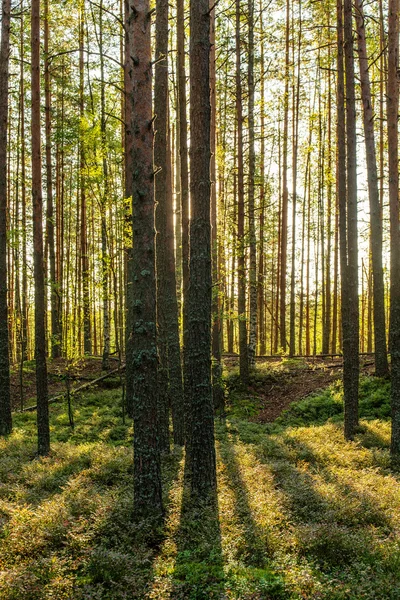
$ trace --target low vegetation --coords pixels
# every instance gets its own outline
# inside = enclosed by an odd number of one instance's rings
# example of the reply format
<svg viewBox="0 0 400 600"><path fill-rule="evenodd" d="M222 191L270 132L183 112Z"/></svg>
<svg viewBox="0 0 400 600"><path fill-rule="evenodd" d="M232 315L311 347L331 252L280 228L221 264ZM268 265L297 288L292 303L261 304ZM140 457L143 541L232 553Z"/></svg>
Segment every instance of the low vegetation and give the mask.
<svg viewBox="0 0 400 600"><path fill-rule="evenodd" d="M342 432L342 390L340 384L293 404L273 425L255 422L262 379L275 374L260 373L250 391L235 387L233 375L228 382L230 393L227 418L216 419L218 467L218 501L213 505L194 508L187 505L184 485L183 452L178 448L164 458L163 483L166 511L164 526L155 532L133 521L132 426L122 422L120 390L99 390L74 399L74 431L70 426L66 407L59 404L51 407L52 452L48 458L36 459L35 416L29 413L15 415L15 432L6 440L0 440L0 596L1 600L98 599L256 599L397 600L400 596L400 483L398 474L391 470L389 451L390 433L388 384L375 378L363 378L361 386L361 426L355 442L344 442Z"/></svg>

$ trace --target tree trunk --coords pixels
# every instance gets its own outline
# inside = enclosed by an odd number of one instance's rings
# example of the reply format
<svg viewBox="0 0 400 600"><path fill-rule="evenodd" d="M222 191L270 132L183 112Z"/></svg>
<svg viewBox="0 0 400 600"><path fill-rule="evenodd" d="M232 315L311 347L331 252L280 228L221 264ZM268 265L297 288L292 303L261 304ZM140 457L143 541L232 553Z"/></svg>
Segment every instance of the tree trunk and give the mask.
<svg viewBox="0 0 400 600"><path fill-rule="evenodd" d="M391 253L390 274L391 278L390 285L390 334L391 376L392 380L391 387L392 424L391 447L391 456L398 460L400 456L400 281L399 277L400 267L399 199L398 146L398 121L399 99L398 74L399 62L399 5L398 0L389 0L388 37L388 72L387 95L388 142L389 164L389 193L390 215L390 247Z"/></svg>
<svg viewBox="0 0 400 600"><path fill-rule="evenodd" d="M188 363L189 333L188 320L189 322L188 309L189 269L189 179L188 156L188 134L185 63L185 21L184 0L177 0L177 38L178 86L179 124L180 183L181 195L180 194L182 229L182 288L183 304L182 319L183 341L183 370L185 410L188 424L189 412L189 387L190 379Z"/></svg>
<svg viewBox="0 0 400 600"><path fill-rule="evenodd" d="M191 1L190 10L190 82L191 88L190 107L191 143L190 154L191 176L190 186L191 196L190 258L190 283L188 292L189 312L189 344L188 355L190 379L190 411L191 423L188 448L188 460L191 470L191 497L206 498L213 494L216 488L216 472L211 375L211 314L212 292L210 205L211 184L210 179L210 130L211 120L209 74L210 62L210 24L208 0Z"/></svg>
<svg viewBox="0 0 400 600"><path fill-rule="evenodd" d="M31 117L32 137L32 191L33 213L34 267L35 293L35 349L36 371L37 411L38 443L38 455L45 456L50 452L50 441L46 352L45 319L45 296L43 237L43 220L42 180L41 131L40 88L40 0L32 0L31 9L31 61L32 113Z"/></svg>
<svg viewBox="0 0 400 600"><path fill-rule="evenodd" d="M84 117L84 36L85 14L85 0L81 0L80 8L79 41L79 57L80 91L79 105L80 113L80 186L80 249L83 316L84 354L92 355L92 344L91 321L90 309L89 264L87 233L87 217L86 194L86 180L85 176L86 164L85 134L83 121Z"/></svg>
<svg viewBox="0 0 400 600"><path fill-rule="evenodd" d="M135 283L130 294L133 318L131 336L131 351L128 357L127 367L131 372L132 381L134 428L134 488L135 512L138 517L153 516L157 518L162 514L161 464L157 430L157 375L156 302L155 245L155 219L153 149L151 28L149 0L135 0L130 4L129 25L129 59L132 72L132 133L131 164L135 166L132 175L132 226L133 230L132 279Z"/></svg>
<svg viewBox="0 0 400 600"><path fill-rule="evenodd" d="M280 279L280 347L284 352L287 346L286 337L286 288L287 266L287 249L288 227L288 152L289 106L289 81L290 75L289 71L290 67L289 62L290 40L290 0L286 1L286 24L285 77L284 106L284 118L283 147L282 156L283 160L282 169L282 201L281 224Z"/></svg>
<svg viewBox="0 0 400 600"><path fill-rule="evenodd" d="M106 117L105 78L104 67L103 44L103 0L100 0L99 13L99 43L100 65L101 91L100 89L101 116L101 143L102 165L103 187L100 207L101 219L101 250L102 272L102 293L103 315L103 340L102 363L102 370L109 370L110 341L110 322L109 299L109 282L110 260L108 249L107 228L107 205L109 201L109 180L107 156L107 140Z"/></svg>
<svg viewBox="0 0 400 600"><path fill-rule="evenodd" d="M238 237L237 244L238 248L237 252L238 256L237 260L238 268L238 302L239 336L240 375L243 382L247 382L249 375L246 312L246 285L245 262L245 226L244 184L243 149L243 119L242 96L241 73L240 23L240 0L236 0L236 108L237 130L237 173L238 213Z"/></svg>
<svg viewBox="0 0 400 600"><path fill-rule="evenodd" d="M158 0L156 6L156 59L154 95L154 104L156 119L156 133L154 151L155 169L160 170L155 179L156 208L157 248L157 307L159 363L159 432L160 450L169 451L169 399L171 400L174 428L174 436L176 443L183 444L184 438L182 374L180 359L176 286L174 239L171 153L168 112L168 0Z"/></svg>
<svg viewBox="0 0 400 600"><path fill-rule="evenodd" d="M372 103L365 32L365 20L361 0L356 0L356 18L358 38L358 50L360 70L361 92L363 107L363 119L367 166L370 212L371 246L373 279L374 315L375 349L375 372L378 377L388 376L388 367L386 337L384 285L382 258L382 210L380 202L378 182L374 124L374 113Z"/></svg>
<svg viewBox="0 0 400 600"><path fill-rule="evenodd" d="M45 121L46 155L46 174L47 208L46 215L47 241L49 256L49 278L51 305L51 352L52 358L57 358L61 355L60 334L60 324L58 310L58 285L56 279L56 271L55 248L53 194L52 159L51 150L51 98L49 52L49 1L45 0L44 5L44 73L45 95Z"/></svg>
<svg viewBox="0 0 400 600"><path fill-rule="evenodd" d="M7 266L7 153L8 131L8 101L10 37L10 15L11 7L10 0L2 0L2 15L0 61L0 78L1 82L0 91L0 391L0 435L8 435L12 429L10 386L9 341L7 283L8 279Z"/></svg>
<svg viewBox="0 0 400 600"><path fill-rule="evenodd" d="M256 244L257 246L255 223L255 173L256 169L255 158L255 119L254 112L255 94L254 71L254 0L248 0L248 78L248 130L249 146L248 165L249 169L248 182L248 202L249 224L249 332L248 358L251 366L254 367L257 342L257 261Z"/></svg>
<svg viewBox="0 0 400 600"><path fill-rule="evenodd" d="M132 216L131 212L132 200L132 185L133 175L132 152L132 109L134 100L133 95L133 74L130 50L129 28L130 24L129 20L131 14L130 9L129 0L125 0L124 5L125 42L124 47L124 119L125 123L124 134L124 162L125 170L124 174L125 184L125 235L126 239L125 256L125 280L126 288L125 292L126 310L125 333L125 351L127 365L131 359L130 357L132 350L132 338L131 333L133 329L133 305L132 296L134 284L132 270L132 248L133 244L132 231ZM133 416L133 406L132 402L134 397L133 386L133 374L128 368L125 375L126 389L125 393L127 414L132 418Z"/></svg>
<svg viewBox="0 0 400 600"><path fill-rule="evenodd" d="M353 32L352 27L352 5L351 0L344 0L344 44L339 44L344 50L346 105L345 117L346 129L346 182L347 186L346 203L347 214L345 223L347 232L346 257L346 265L342 272L344 283L342 290L342 304L345 308L342 314L343 324L343 360L344 364L343 373L345 416L345 439L353 439L358 425L358 396L359 374L359 308L358 285L358 246L357 221L356 121L354 71Z"/></svg>

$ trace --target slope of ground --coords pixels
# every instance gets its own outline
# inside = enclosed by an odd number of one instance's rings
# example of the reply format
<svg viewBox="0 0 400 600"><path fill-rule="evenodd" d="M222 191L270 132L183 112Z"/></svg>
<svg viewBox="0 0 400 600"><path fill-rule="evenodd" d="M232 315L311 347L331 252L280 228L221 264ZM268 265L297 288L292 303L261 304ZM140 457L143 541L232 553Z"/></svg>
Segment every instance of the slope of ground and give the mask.
<svg viewBox="0 0 400 600"><path fill-rule="evenodd" d="M15 415L15 431L8 440L0 440L0 600L95 599L170 599L313 600L400 599L400 483L398 475L390 469L389 448L390 425L385 419L388 403L388 385L370 377L363 381L362 427L355 443L344 442L342 434L340 385L294 404L271 426L245 419L240 404L246 393L234 391L227 420L216 419L218 470L218 502L207 507L192 509L185 500L182 450L177 448L163 462L164 497L167 510L164 527L151 535L145 526L138 527L133 521L132 476L132 427L122 422L120 390L94 391L75 400L75 430L70 429L65 405L51 406L52 452L48 459L35 459L35 420L32 414ZM255 406L247 411L254 420L257 413Z"/></svg>
<svg viewBox="0 0 400 600"><path fill-rule="evenodd" d="M241 389L238 365L238 359L229 359L226 379L229 396L234 402L239 411L246 411L246 407L250 411L252 419L262 423L272 423L294 402L325 389L331 384L338 381L342 378L342 358L324 359L316 357L311 359L293 359L287 358L258 361L256 372L251 375L249 384L245 390ZM361 358L360 366L362 374L369 374L374 371L370 357ZM244 412L242 416L249 417L249 413Z"/></svg>

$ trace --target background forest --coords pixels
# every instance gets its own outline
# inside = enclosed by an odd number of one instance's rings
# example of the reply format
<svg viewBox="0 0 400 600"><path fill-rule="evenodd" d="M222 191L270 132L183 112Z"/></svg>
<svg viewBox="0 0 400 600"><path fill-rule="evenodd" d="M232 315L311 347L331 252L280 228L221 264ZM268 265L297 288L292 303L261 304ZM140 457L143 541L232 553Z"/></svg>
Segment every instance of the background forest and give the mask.
<svg viewBox="0 0 400 600"><path fill-rule="evenodd" d="M399 490L400 425L400 243L398 141L399 86L399 0L210 0L98 0L2 0L0 71L0 515L0 599L85 598L400 599Z"/></svg>

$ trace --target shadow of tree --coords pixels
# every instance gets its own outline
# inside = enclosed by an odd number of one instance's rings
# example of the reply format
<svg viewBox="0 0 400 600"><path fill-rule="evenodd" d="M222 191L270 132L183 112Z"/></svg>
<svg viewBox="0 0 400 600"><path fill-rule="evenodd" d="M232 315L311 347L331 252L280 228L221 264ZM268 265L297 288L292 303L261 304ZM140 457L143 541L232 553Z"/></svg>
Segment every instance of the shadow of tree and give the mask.
<svg viewBox="0 0 400 600"><path fill-rule="evenodd" d="M334 472L325 461L318 457L311 445L290 435L283 434L275 439L269 436L264 444L248 444L256 460L268 465L273 475L276 487L284 493L288 512L293 523L296 538L297 554L315 562L322 571L330 572L338 568L355 568L360 558L371 563L381 552L378 541L374 536L375 530L379 530L379 535L388 536L395 532L390 518L367 491L362 492L339 471ZM236 432L240 439L240 429Z"/></svg>
<svg viewBox="0 0 400 600"><path fill-rule="evenodd" d="M181 468L183 449L178 447L169 455L164 457L162 470L163 494L166 511L163 521L156 524L152 520L137 522L134 518L133 486L131 481L119 489L113 500L113 506L103 521L97 526L89 558L78 578L74 598L107 598L114 600L133 600L146 598L151 587L154 575L153 565L165 536L165 521L168 517L169 509L169 494Z"/></svg>
<svg viewBox="0 0 400 600"><path fill-rule="evenodd" d="M179 527L175 535L175 541L177 550L170 598L174 600L184 600L188 599L197 600L219 599L224 597L225 580L217 489L206 501L192 500L190 492L190 479L188 471L185 469Z"/></svg>
<svg viewBox="0 0 400 600"><path fill-rule="evenodd" d="M218 435L219 447L219 455L224 465L226 475L228 479L228 483L234 495L234 505L239 529L243 531L243 545L237 556L247 566L265 568L268 564L268 557L274 552L269 544L268 533L259 526L254 518L250 502L249 492L240 471L240 465L234 444L226 427Z"/></svg>

